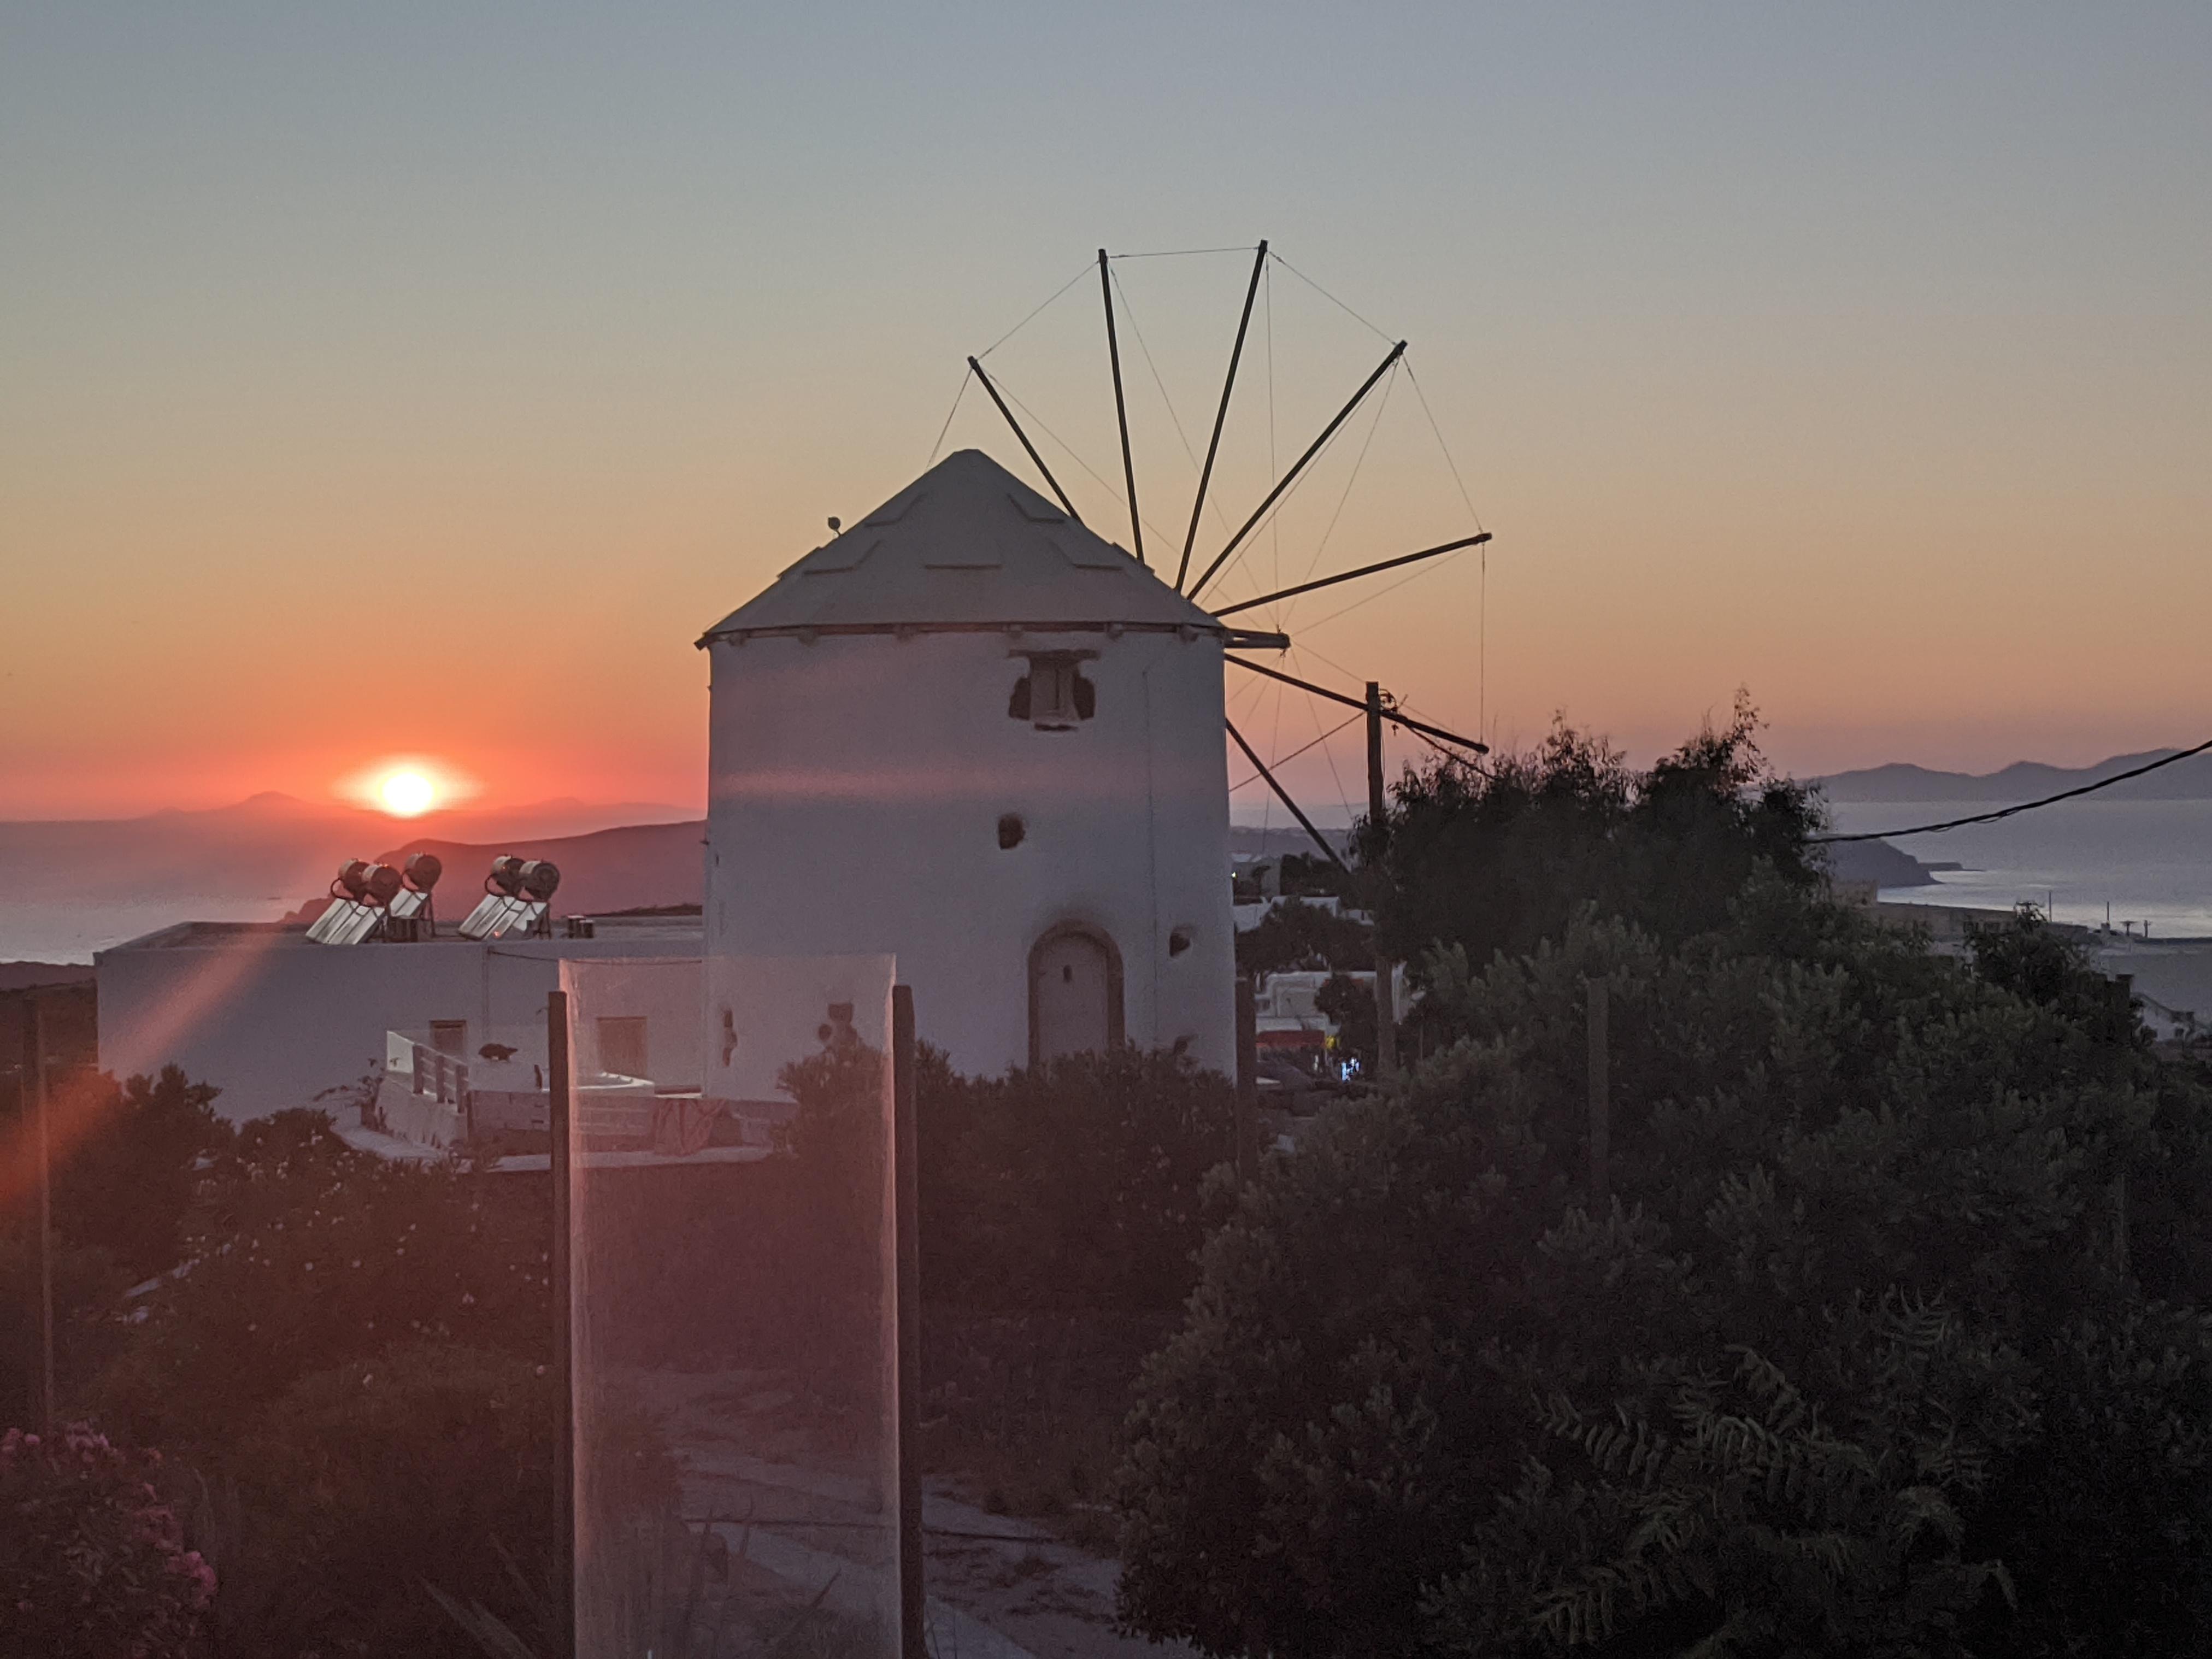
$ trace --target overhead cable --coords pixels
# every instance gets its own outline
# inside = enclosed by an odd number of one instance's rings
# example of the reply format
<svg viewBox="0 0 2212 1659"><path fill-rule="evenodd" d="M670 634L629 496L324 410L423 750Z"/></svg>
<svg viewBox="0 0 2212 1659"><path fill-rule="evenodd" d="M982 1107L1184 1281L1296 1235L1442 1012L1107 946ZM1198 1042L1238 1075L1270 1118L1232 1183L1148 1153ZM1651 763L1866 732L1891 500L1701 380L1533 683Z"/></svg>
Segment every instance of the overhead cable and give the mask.
<svg viewBox="0 0 2212 1659"><path fill-rule="evenodd" d="M2136 778L2212 750L2212 738L2197 745L2101 780L2041 799L2012 805L1993 811L1904 829L1808 837L1814 844L1836 844L1943 832L1959 827L1999 821L2016 815L2098 792L2117 783Z"/></svg>

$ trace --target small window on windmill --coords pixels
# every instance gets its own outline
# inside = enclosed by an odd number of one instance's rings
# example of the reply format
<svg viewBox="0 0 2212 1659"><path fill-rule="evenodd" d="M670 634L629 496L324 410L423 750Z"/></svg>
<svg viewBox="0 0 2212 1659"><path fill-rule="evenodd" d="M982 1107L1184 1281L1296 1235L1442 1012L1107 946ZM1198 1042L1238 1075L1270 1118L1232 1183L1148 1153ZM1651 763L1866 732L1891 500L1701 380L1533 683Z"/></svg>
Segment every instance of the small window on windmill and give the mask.
<svg viewBox="0 0 2212 1659"><path fill-rule="evenodd" d="M1081 672L1081 659L1096 653L1085 652L1017 653L1026 657L1030 667L1014 685L1007 711L1010 718L1026 720L1040 730L1072 730L1096 714L1096 685Z"/></svg>

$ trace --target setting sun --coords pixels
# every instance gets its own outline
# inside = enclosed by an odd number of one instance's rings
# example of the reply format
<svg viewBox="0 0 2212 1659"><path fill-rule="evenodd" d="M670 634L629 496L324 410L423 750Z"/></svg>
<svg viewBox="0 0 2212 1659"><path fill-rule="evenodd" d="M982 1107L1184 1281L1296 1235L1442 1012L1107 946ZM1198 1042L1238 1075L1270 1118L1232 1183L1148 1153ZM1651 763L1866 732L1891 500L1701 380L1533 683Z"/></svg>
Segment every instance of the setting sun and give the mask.
<svg viewBox="0 0 2212 1659"><path fill-rule="evenodd" d="M419 770L404 769L387 773L377 785L377 798L383 809L398 817L414 817L428 810L435 802L437 789L430 778Z"/></svg>

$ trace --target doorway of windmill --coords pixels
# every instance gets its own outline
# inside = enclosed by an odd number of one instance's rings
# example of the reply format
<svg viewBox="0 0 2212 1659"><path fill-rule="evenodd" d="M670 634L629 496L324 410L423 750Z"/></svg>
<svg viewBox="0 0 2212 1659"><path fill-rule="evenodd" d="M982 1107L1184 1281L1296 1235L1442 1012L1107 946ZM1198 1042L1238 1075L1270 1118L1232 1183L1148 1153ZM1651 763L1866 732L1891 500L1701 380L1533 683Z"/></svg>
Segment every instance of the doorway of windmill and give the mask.
<svg viewBox="0 0 2212 1659"><path fill-rule="evenodd" d="M1105 935L1080 925L1063 925L1042 936L1031 951L1030 969L1030 1063L1042 1064L1064 1054L1103 1051L1123 1041L1121 966L1118 951Z"/></svg>

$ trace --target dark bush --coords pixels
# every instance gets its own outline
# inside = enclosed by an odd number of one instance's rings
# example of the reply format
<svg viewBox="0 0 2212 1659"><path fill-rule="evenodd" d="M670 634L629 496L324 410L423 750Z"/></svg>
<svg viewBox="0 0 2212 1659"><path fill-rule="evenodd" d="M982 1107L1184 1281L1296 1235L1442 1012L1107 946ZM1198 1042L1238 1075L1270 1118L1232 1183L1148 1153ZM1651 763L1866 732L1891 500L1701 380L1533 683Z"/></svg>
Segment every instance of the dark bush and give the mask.
<svg viewBox="0 0 2212 1659"><path fill-rule="evenodd" d="M933 1051L922 1059L918 1091L924 1289L929 1297L988 1308L1174 1308L1188 1292L1195 1273L1192 1258L1204 1235L1206 1174L1234 1155L1235 1097L1230 1082L1172 1054L1128 1049L1066 1057L991 1079L960 1079Z"/></svg>
<svg viewBox="0 0 2212 1659"><path fill-rule="evenodd" d="M183 1255L185 1226L201 1176L200 1160L228 1143L230 1131L212 1110L216 1089L191 1083L173 1065L153 1079L135 1075L119 1086L106 1077L88 1079L76 1085L89 1093L82 1133L56 1162L53 1216L58 1232L76 1245L106 1250L137 1281L174 1267Z"/></svg>
<svg viewBox="0 0 2212 1659"><path fill-rule="evenodd" d="M186 1266L138 1304L143 1324L127 1350L100 1378L94 1393L102 1412L143 1439L180 1451L227 1442L301 1377L377 1353L395 1341L458 1341L544 1358L550 1335L544 1194L510 1177L460 1172L447 1165L393 1162L347 1146L320 1112L289 1111L243 1126L206 1169L185 1229Z"/></svg>
<svg viewBox="0 0 2212 1659"><path fill-rule="evenodd" d="M1184 1329L1147 1370L1124 1470L1124 1613L1139 1630L1224 1653L1675 1654L2196 1653L2212 1620L2212 1359L2200 1219L2178 1202L2160 1212L2172 1306L2154 1301L2128 1266L2142 1243L2120 1196L2200 1159L2212 1098L2103 1024L2110 998L2081 967L2027 981L1933 957L1924 945L1769 878L1739 890L1729 924L1670 947L1620 925L1571 925L1560 944L1476 971L1460 948L1431 955L1429 1017L1454 1037L1395 1096L1349 1108L1264 1173L1212 1241ZM1585 983L1600 975L1609 983L1613 1038L1611 1203L1588 1200Z"/></svg>
<svg viewBox="0 0 2212 1659"><path fill-rule="evenodd" d="M126 1451L87 1424L76 1423L46 1438L11 1428L0 1439L0 1659L179 1659L198 1650L196 1639L216 1588L216 1576L198 1552L186 1549L177 1516L154 1484L163 1474L157 1455Z"/></svg>
<svg viewBox="0 0 2212 1659"><path fill-rule="evenodd" d="M489 1350L410 1342L301 1379L227 1450L211 1482L210 1543L224 1577L216 1630L228 1652L280 1654L319 1652L473 1656L477 1650L426 1587L482 1605L515 1629L529 1629L555 1555L557 1381L544 1364ZM659 1509L673 1498L673 1468L641 1425L613 1460L626 1481L617 1500L636 1509Z"/></svg>

